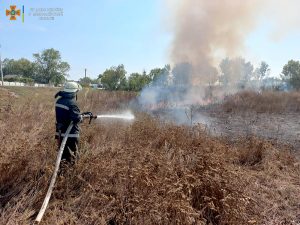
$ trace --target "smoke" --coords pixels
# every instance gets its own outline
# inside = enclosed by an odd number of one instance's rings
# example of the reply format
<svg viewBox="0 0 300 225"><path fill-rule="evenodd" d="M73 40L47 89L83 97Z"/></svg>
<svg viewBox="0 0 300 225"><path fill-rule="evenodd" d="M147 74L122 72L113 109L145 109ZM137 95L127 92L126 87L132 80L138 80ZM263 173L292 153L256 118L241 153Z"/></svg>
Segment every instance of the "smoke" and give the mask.
<svg viewBox="0 0 300 225"><path fill-rule="evenodd" d="M174 35L170 53L170 59L173 69L169 72L170 78L168 87L162 87L156 84L152 84L152 87L145 88L142 93L141 101L145 103L159 103L162 99L181 104L188 104L206 102L209 93L205 90L208 85L213 85L218 79L217 59L227 56L236 56L240 54L243 47L244 40L247 35L255 26L255 15L258 11L258 4L262 0L213 0L209 1L205 0L190 0L178 1L166 1L171 13L172 27Z"/></svg>
<svg viewBox="0 0 300 225"><path fill-rule="evenodd" d="M297 0L284 0L286 1L278 0L269 0L268 3L268 7L266 7L266 11L265 14L267 18L265 19L272 18L269 20L274 29L271 32L270 36L272 41L279 41L286 36L292 32L299 32L300 24L300 13L299 15L300 2Z"/></svg>
<svg viewBox="0 0 300 225"><path fill-rule="evenodd" d="M174 38L170 51L170 59L173 64L188 63L192 65L191 80L193 85L209 83L215 82L218 77L216 69L220 60L227 57L231 58L240 56L245 54L246 50L244 43L248 35L259 25L263 23L269 23L272 27L270 33L272 40L278 40L293 31L299 31L300 25L300 19L299 12L300 4L299 0L214 0L191 0L175 1L166 0L168 6L172 14L171 19L174 25L172 26Z"/></svg>
<svg viewBox="0 0 300 225"><path fill-rule="evenodd" d="M179 3L173 9L175 21L174 34L175 37L171 49L171 61L175 64L179 64L183 62L191 64L193 68L191 75L193 84L214 83L217 78L217 73L216 66L220 59L225 57L234 57L242 54L244 47L244 41L247 35L255 28L256 22L255 18L259 11L259 6L262 0L213 0L209 1L205 0L184 0Z"/></svg>
<svg viewBox="0 0 300 225"><path fill-rule="evenodd" d="M168 21L174 37L170 49L170 62L173 69L163 72L169 74L167 85L161 85L162 82L156 81L142 91L140 98L140 103L158 107L165 106L173 106L177 107L198 104L204 105L210 103L220 96L224 96L226 92L232 93L238 90L237 84L253 70L253 66L237 57L245 54L246 49L244 44L247 37L257 26L263 19L272 18L270 21L280 21L280 25L288 29L297 27L300 23L295 17L299 18L297 11L299 3L295 0L284 1L280 0L165 0L171 17ZM228 57L232 60L228 62L240 62L235 67L230 65L231 76L227 87L217 87L220 83L220 71L219 64L221 60ZM290 13L284 11L286 5L293 16L285 16ZM274 35L276 36L276 27L274 27ZM277 11L281 9L281 14Z"/></svg>

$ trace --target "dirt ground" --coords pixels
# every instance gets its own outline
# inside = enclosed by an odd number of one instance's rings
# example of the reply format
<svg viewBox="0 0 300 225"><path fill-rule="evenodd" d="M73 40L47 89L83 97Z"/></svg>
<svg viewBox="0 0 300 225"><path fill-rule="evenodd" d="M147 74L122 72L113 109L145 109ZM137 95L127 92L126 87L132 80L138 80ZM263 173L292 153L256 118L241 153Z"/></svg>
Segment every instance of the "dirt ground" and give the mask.
<svg viewBox="0 0 300 225"><path fill-rule="evenodd" d="M300 94L297 92L266 92L256 93L258 92L245 91L229 97L223 102L214 106L206 108L201 108L196 112L200 115L200 123L206 124L212 134L218 136L223 136L232 140L237 139L242 136L255 136L270 141L275 144L279 145L284 145L285 148L289 147L293 151L300 156L300 101Z"/></svg>
<svg viewBox="0 0 300 225"><path fill-rule="evenodd" d="M289 146L296 152L300 147L300 114L292 112L290 113L270 114L268 113L257 113L253 112L232 114L224 113L215 113L203 112L203 116L207 118L209 130L213 135L227 137L234 140L242 136L256 136L272 141L273 143L282 144Z"/></svg>
<svg viewBox="0 0 300 225"><path fill-rule="evenodd" d="M163 120L169 120L175 123L180 124L188 125L192 124L201 126L203 130L207 131L211 135L215 137L223 137L229 140L235 141L243 137L248 137L255 136L259 138L267 140L279 146L283 144L285 148L289 148L300 155L300 151L297 150L300 148L300 113L296 112L280 112L276 113L264 112L261 113L252 111L230 112L227 112L221 109L212 107L208 109L204 108L197 109L193 114L191 120L190 115L190 108L184 108L170 109L153 113L154 115Z"/></svg>

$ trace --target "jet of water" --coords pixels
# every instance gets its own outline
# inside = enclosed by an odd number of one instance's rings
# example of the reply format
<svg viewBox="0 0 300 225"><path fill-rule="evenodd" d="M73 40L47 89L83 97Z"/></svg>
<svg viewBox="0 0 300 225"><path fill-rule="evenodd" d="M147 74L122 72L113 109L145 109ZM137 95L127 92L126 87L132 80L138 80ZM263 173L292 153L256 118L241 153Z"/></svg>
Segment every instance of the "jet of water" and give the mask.
<svg viewBox="0 0 300 225"><path fill-rule="evenodd" d="M111 114L101 115L97 115L97 119L104 118L119 119L127 120L131 120L135 119L135 116L133 114L129 113L124 113L122 114Z"/></svg>

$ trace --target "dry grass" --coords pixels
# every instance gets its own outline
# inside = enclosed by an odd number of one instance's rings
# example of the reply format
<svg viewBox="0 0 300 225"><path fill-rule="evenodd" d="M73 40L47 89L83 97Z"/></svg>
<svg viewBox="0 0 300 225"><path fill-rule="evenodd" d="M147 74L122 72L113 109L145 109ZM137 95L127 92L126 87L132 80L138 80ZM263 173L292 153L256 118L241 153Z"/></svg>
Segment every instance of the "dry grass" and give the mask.
<svg viewBox="0 0 300 225"><path fill-rule="evenodd" d="M243 91L245 92L238 93L234 95L227 97L222 105L222 110L230 113L237 112L241 112L254 111L260 113L271 113L294 112L300 112L300 96L299 92L274 92L268 91L259 93L252 91Z"/></svg>
<svg viewBox="0 0 300 225"><path fill-rule="evenodd" d="M299 181L300 169L299 162L295 160L291 154L283 149L276 149L268 142L254 138L245 138L234 144L227 141L214 138L204 133L200 127L189 128L160 122L142 113L136 113L137 119L131 124L115 122L98 122L91 125L82 124L81 152L80 161L63 176L59 178L42 224L238 224L300 224L300 185ZM11 97L6 90L0 89L1 98L8 100L1 105L0 124L0 138L2 142L0 154L0 224L30 224L41 205L51 176L56 155L56 148L54 137L54 101L53 96L56 90L46 89L26 90L25 95L23 89L13 89L20 97ZM108 111L120 111L125 110L135 94L116 92L88 91L84 90L79 98L82 111L90 110L96 113Z"/></svg>

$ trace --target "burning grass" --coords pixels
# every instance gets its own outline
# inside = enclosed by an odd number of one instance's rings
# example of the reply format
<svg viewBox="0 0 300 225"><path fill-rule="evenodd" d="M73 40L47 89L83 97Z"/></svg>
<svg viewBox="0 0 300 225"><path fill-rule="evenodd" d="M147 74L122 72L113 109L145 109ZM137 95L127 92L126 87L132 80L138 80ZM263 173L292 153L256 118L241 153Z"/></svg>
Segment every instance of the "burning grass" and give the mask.
<svg viewBox="0 0 300 225"><path fill-rule="evenodd" d="M288 152L283 149L277 149L268 142L254 137L242 138L236 143L208 136L200 127L187 127L161 122L141 113L136 113L137 118L134 123L106 122L98 122L91 125L82 124L82 132L80 161L63 176L59 178L42 224L295 224L300 223L299 213L300 171L299 162ZM0 111L0 137L2 141L0 156L0 224L28 224L33 220L41 205L51 177L56 155L56 144L54 138L54 122L53 97L55 90L48 90L43 98L34 97L30 94L11 101L11 111ZM135 96L127 93L86 91L79 97L82 110L90 110L96 113L123 110Z"/></svg>

